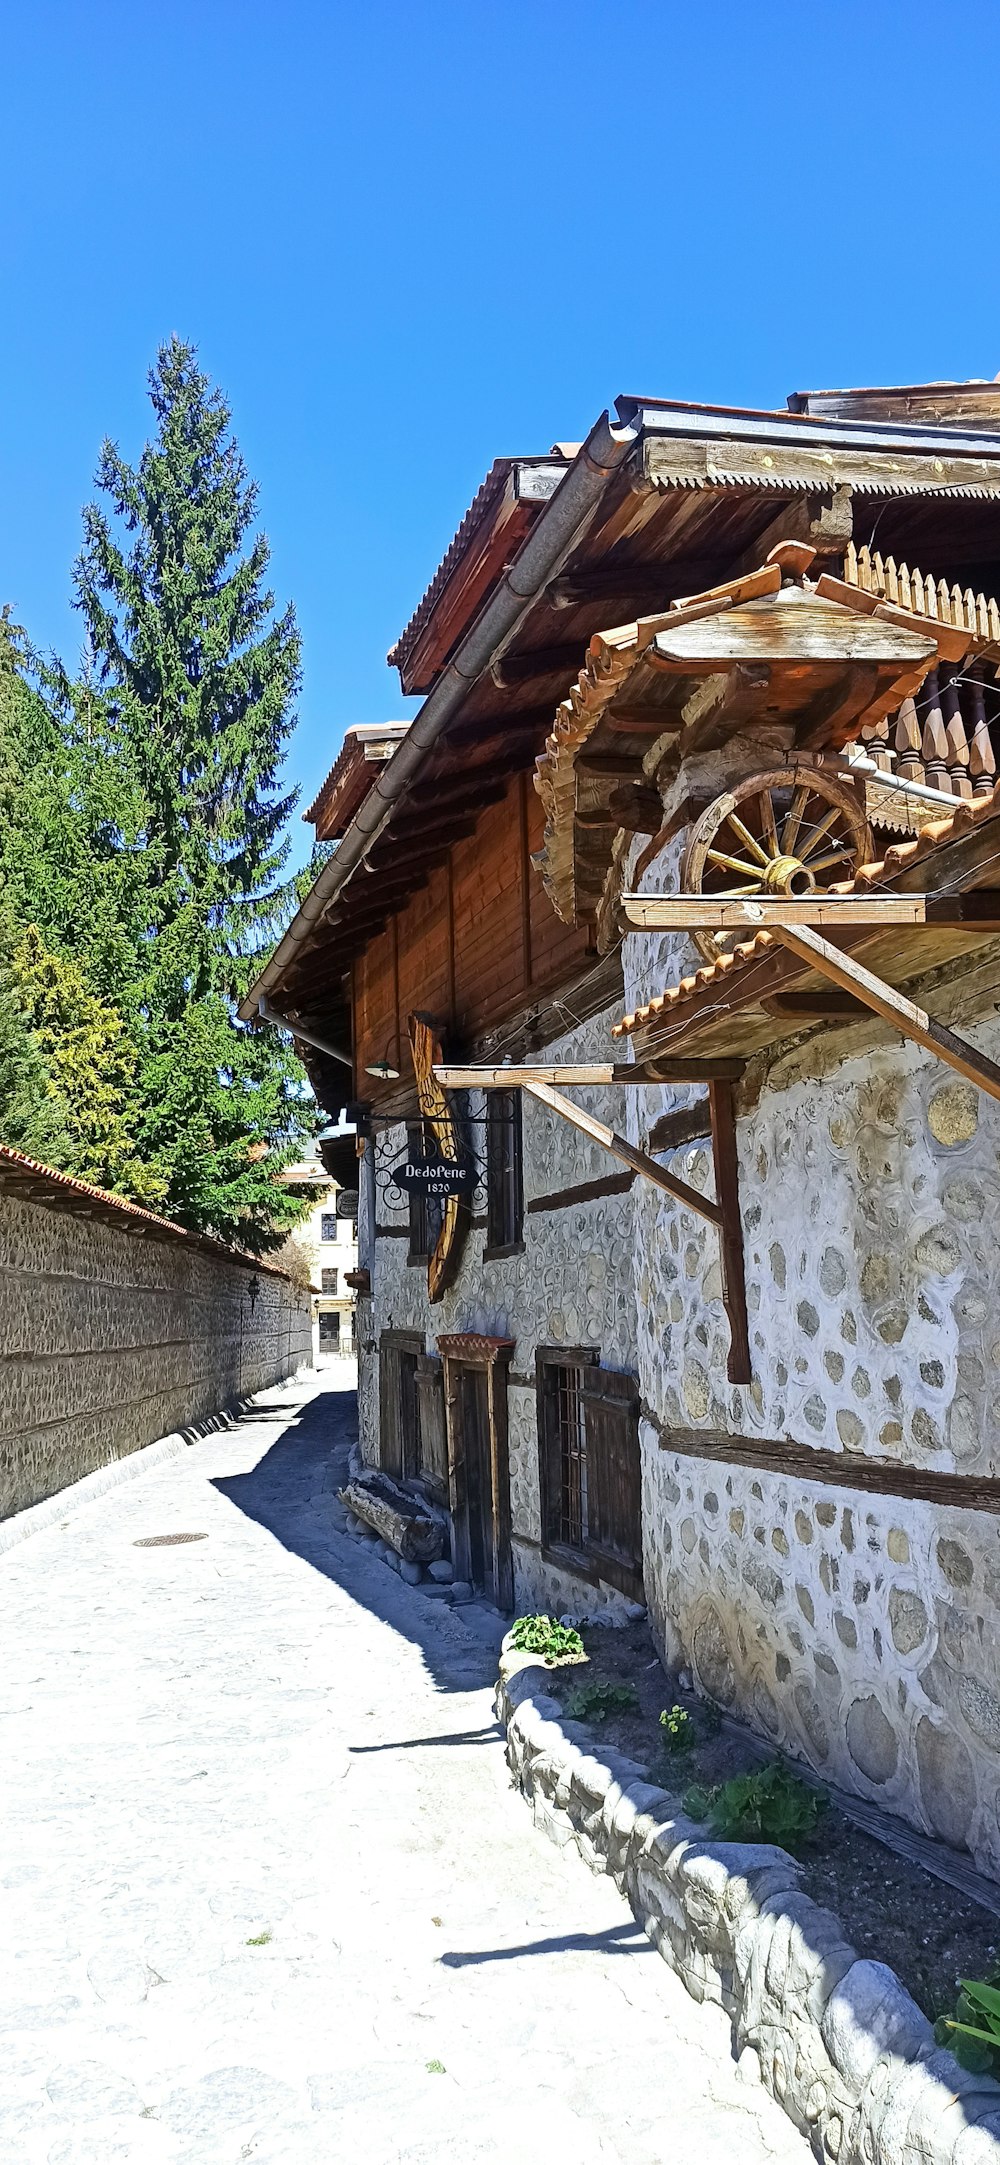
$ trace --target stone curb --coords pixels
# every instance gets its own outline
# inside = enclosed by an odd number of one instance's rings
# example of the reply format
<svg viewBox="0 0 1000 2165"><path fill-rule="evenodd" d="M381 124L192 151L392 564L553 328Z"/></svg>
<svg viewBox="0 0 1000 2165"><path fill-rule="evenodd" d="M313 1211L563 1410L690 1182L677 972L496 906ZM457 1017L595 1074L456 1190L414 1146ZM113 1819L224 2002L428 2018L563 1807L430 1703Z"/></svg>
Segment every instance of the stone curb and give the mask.
<svg viewBox="0 0 1000 2165"><path fill-rule="evenodd" d="M682 1816L672 1795L648 1783L639 1764L610 1749L597 1754L583 1726L562 1719L559 1703L544 1692L545 1667L512 1649L507 1640L501 1653L495 1712L507 1732L506 1758L515 1782L532 1806L535 1823L559 1846L574 1845L593 1871L612 1875L646 1933L695 1999L719 2003L731 2020L735 2051L798 2127L823 2165L1000 2165L1000 2083L962 2070L951 2054L936 2047L931 2026L889 1966L857 1956L835 1916L801 1892L799 1866L777 1846L708 1842L702 1828Z"/></svg>
<svg viewBox="0 0 1000 2165"><path fill-rule="evenodd" d="M241 1400L181 1432L173 1432L150 1442L121 1458L112 1461L0 1522L0 1557L26 1539L104 1495L108 1491L134 1479L186 1451L205 1436L237 1425L244 1411L267 1394L263 1392ZM267 1389L274 1389L304 1379L310 1372L301 1368Z"/></svg>

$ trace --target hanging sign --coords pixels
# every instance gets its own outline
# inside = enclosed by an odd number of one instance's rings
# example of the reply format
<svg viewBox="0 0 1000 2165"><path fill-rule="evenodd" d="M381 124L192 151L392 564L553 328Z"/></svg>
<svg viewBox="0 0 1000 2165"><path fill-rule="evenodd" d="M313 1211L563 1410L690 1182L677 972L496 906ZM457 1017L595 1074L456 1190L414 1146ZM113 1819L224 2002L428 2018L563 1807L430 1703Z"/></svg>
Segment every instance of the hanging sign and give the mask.
<svg viewBox="0 0 1000 2165"><path fill-rule="evenodd" d="M467 1163L449 1161L439 1158L400 1161L393 1169L393 1180L397 1186L411 1193L421 1193L430 1197L443 1198L470 1194L474 1190L476 1182L475 1169Z"/></svg>
<svg viewBox="0 0 1000 2165"><path fill-rule="evenodd" d="M444 1205L434 1248L428 1260L428 1290L431 1301L437 1301L456 1275L470 1216L467 1198L472 1183L466 1180L466 1165L461 1146L458 1126L449 1099L432 1072L442 1061L442 1049L436 1025L430 1017L414 1012L408 1016L408 1033L421 1116L431 1134L442 1162L439 1170L449 1178L462 1174L462 1186L438 1190ZM434 1193L421 1176L420 1188L425 1193Z"/></svg>

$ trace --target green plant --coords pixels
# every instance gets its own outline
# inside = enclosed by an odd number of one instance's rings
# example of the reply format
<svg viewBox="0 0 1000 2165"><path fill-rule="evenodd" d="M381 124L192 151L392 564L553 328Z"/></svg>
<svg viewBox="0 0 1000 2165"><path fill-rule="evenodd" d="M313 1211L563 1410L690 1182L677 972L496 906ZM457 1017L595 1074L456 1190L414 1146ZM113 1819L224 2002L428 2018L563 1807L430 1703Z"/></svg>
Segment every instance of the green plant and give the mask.
<svg viewBox="0 0 1000 2165"><path fill-rule="evenodd" d="M437 2074L443 2074L446 2072L444 2064L440 2059L431 2059L426 2064L426 2071Z"/></svg>
<svg viewBox="0 0 1000 2165"><path fill-rule="evenodd" d="M543 1613L517 1618L511 1630L512 1644L517 1651L539 1654L547 1660L556 1661L570 1657L580 1657L584 1651L582 1639L575 1629L561 1624Z"/></svg>
<svg viewBox="0 0 1000 2165"><path fill-rule="evenodd" d="M712 1790L693 1784L683 1798L684 1807L691 1817L709 1820L712 1829L722 1840L754 1840L776 1844L795 1853L815 1832L817 1823L827 1801L823 1794L808 1787L778 1761L759 1771L738 1775Z"/></svg>
<svg viewBox="0 0 1000 2165"><path fill-rule="evenodd" d="M571 1719L604 1721L610 1714L639 1712L639 1703L635 1689L631 1684L619 1685L604 1680L578 1686L568 1694L564 1709Z"/></svg>
<svg viewBox="0 0 1000 2165"><path fill-rule="evenodd" d="M962 1980L953 2017L941 2016L934 2027L938 2043L948 2046L961 2066L971 2071L1000 2075L1000 1968L994 1968L988 1981Z"/></svg>
<svg viewBox="0 0 1000 2165"><path fill-rule="evenodd" d="M659 1721L665 1748L671 1753L684 1753L694 1746L696 1733L694 1721L690 1713L677 1704L660 1712Z"/></svg>
<svg viewBox="0 0 1000 2165"><path fill-rule="evenodd" d="M269 1944L272 1938L272 1932L268 1929L266 1929L259 1934L248 1938L245 1944L252 1947L261 1946Z"/></svg>

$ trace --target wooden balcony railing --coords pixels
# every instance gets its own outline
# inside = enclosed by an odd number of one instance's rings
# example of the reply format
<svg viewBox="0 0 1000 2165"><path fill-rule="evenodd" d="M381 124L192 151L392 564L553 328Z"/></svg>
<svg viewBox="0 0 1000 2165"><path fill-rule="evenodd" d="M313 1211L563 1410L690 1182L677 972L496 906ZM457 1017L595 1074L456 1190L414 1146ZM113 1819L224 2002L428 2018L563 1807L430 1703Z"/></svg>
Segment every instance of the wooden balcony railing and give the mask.
<svg viewBox="0 0 1000 2165"><path fill-rule="evenodd" d="M882 771L896 774L900 780L959 797L971 798L990 795L997 779L997 751L1000 746L1000 708L993 662L974 659L958 665L942 664L930 671L917 697L904 700L897 714L861 732L862 747ZM994 597L953 586L861 545L848 544L843 573L847 582L919 615L1000 643L1000 607Z"/></svg>

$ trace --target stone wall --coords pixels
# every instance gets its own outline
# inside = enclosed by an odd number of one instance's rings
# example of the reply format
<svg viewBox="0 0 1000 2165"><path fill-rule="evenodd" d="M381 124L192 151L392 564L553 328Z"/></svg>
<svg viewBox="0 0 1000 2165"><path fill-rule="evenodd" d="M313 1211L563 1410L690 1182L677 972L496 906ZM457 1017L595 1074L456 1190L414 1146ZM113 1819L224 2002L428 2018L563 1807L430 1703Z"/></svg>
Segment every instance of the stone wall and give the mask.
<svg viewBox="0 0 1000 2165"><path fill-rule="evenodd" d="M0 1192L0 1518L163 1435L198 1422L235 1400L274 1383L311 1359L309 1299L281 1273L229 1259L194 1242L156 1233L151 1223L72 1215L64 1204L43 1205Z"/></svg>
<svg viewBox="0 0 1000 2165"><path fill-rule="evenodd" d="M753 1383L744 1389L726 1382L727 1332L715 1232L641 1182L635 1189L640 1391L653 1420L643 1423L645 1582L656 1633L668 1659L690 1665L703 1689L828 1776L956 1845L968 1845L986 1872L1000 1868L1000 1517L899 1496L899 1468L994 1479L1000 1454L1000 1309L996 1260L1000 1209L1000 1108L933 1059L872 1027L832 1043L828 1032L775 1065L755 1106L738 1123ZM683 942L629 940L627 1005L692 966ZM843 1461L843 1486L753 1466L754 1441L779 1452L785 1438ZM641 1142L660 1109L687 1101L686 1091L634 1092L631 1133ZM711 1188L710 1152L693 1148L664 1160L691 1182ZM699 1430L709 1439L743 1438L730 1465L692 1456ZM992 1009L989 1021L961 1019L961 1028L997 1058L1000 1035ZM873 1469L881 1494L852 1485L852 1463ZM669 1448L677 1432L687 1431L683 1454Z"/></svg>
<svg viewBox="0 0 1000 2165"><path fill-rule="evenodd" d="M631 1265L632 1193L625 1193L542 1212L525 1211L523 1253L484 1262L485 1228L477 1224L470 1233L456 1282L439 1303L428 1303L426 1264L408 1264L406 1239L383 1235L374 1242L373 1295L359 1309L360 1369L359 1404L362 1450L368 1464L378 1461L377 1345L382 1330L403 1328L423 1331L430 1352L439 1333L477 1331L515 1340L510 1369L508 1414L515 1599L518 1608L624 1615L625 1599L611 1586L585 1584L542 1557L535 1385L535 1347L542 1344L596 1347L605 1366L636 1371L635 1299ZM526 1098L523 1104L524 1202L609 1176L616 1162L557 1116ZM533 1055L538 1061L567 1062L608 1056L610 1014L580 1026ZM376 1223L404 1229L407 1211L387 1201L387 1168L407 1150L403 1127L377 1139ZM625 1121L624 1092L574 1091L573 1098L621 1127ZM484 1095L470 1093L471 1131L482 1149ZM368 1227L358 1228L363 1253ZM474 1203L477 1218L483 1208L481 1192Z"/></svg>
<svg viewBox="0 0 1000 2165"><path fill-rule="evenodd" d="M652 1943L695 1999L719 2004L729 2017L741 2077L761 2082L798 2127L820 2165L1000 2165L1000 2085L987 2076L962 2070L949 2050L936 2048L930 2024L887 1965L857 1956L835 1915L801 1892L799 1869L788 1853L770 1845L711 1841L678 1807L677 1799L645 1780L641 1766L599 1743L544 1691L548 1672L504 1643L495 1710L507 1733L506 1756L514 1782L531 1804L535 1824L565 1851L574 1846L593 1872L612 1875Z"/></svg>

